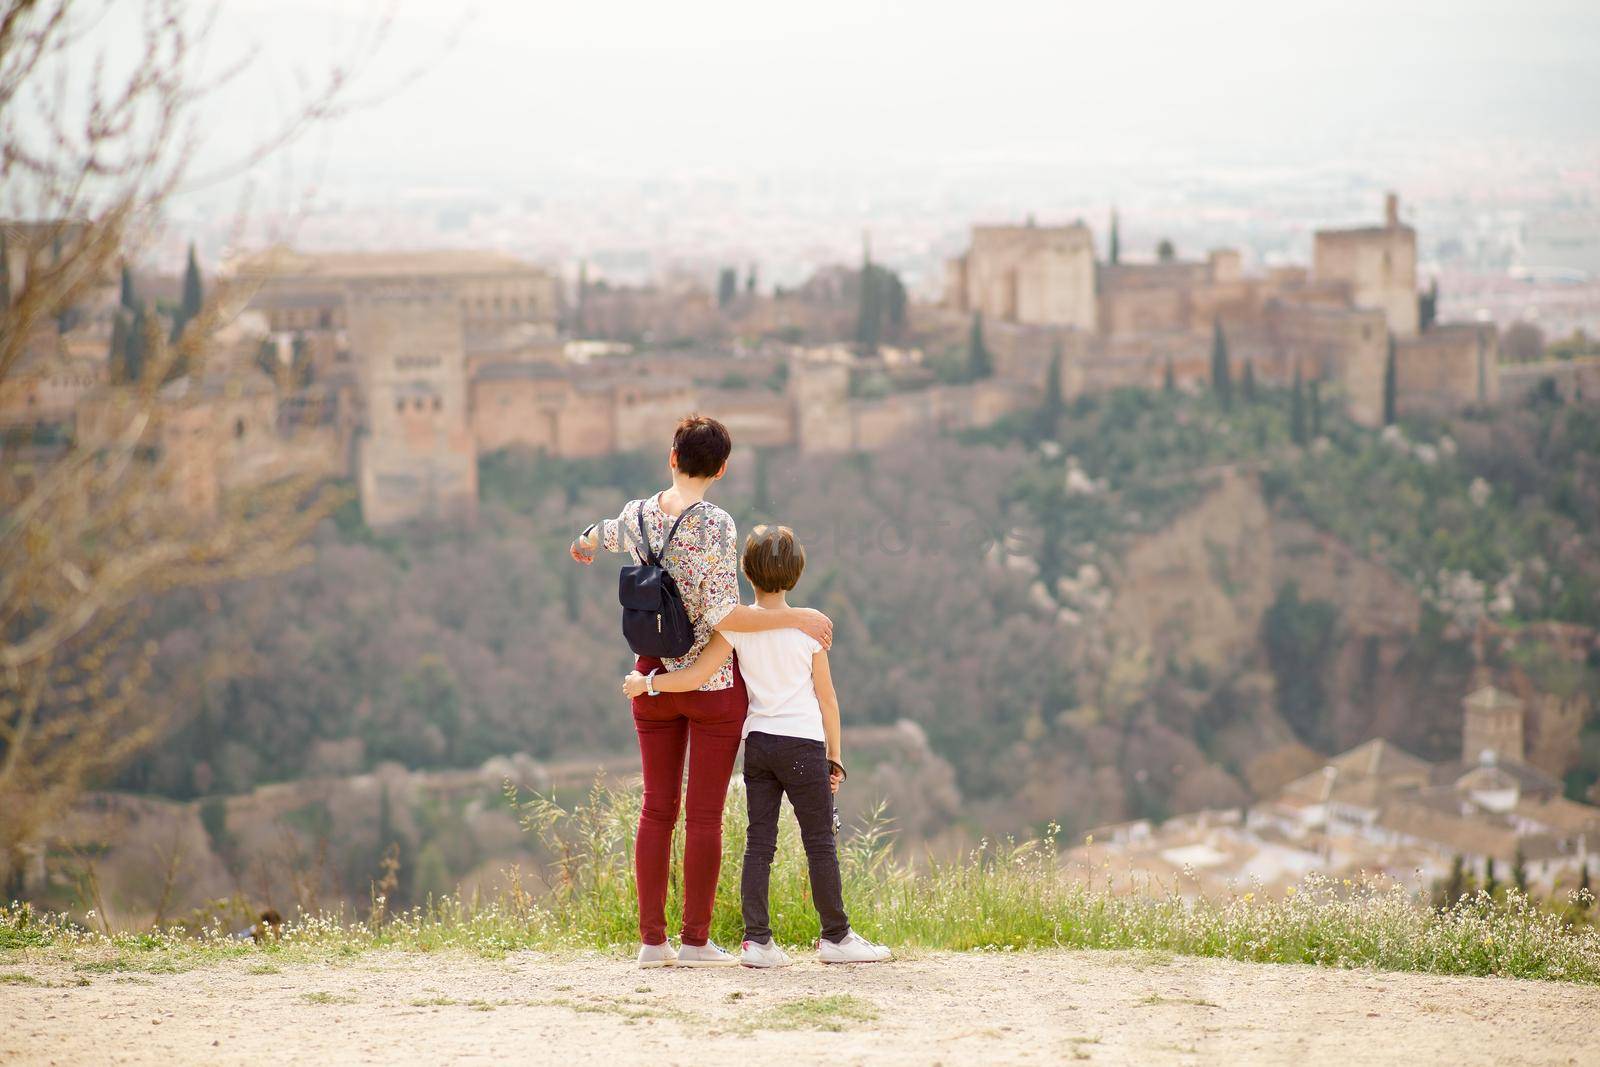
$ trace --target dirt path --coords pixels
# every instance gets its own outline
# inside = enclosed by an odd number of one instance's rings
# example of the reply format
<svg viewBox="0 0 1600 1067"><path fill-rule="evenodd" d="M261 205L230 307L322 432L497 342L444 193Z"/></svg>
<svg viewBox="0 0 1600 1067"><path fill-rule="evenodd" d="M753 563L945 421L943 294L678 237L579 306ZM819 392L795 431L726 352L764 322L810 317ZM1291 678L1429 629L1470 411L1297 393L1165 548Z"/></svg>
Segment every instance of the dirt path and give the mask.
<svg viewBox="0 0 1600 1067"><path fill-rule="evenodd" d="M901 962L857 968L824 968L809 961L786 971L676 970L641 972L620 959L519 954L494 962L460 955L368 954L341 965L273 964L268 956L175 974L92 973L61 963L0 968L0 1064L102 1064L538 1063L619 1065L738 1063L755 1054L779 1063L884 1064L1054 1063L1074 1060L1110 1064L1442 1064L1594 1064L1600 1039L1600 988L1523 981L1447 978L1257 965L1131 953L1053 952L1016 954L932 954Z"/></svg>

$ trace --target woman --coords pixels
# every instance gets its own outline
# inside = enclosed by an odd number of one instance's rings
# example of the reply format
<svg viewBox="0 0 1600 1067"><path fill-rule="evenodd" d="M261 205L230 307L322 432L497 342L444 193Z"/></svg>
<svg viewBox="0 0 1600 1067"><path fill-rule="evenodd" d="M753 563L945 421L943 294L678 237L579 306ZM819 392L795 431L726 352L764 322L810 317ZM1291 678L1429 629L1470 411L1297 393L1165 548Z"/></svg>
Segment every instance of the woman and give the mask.
<svg viewBox="0 0 1600 1067"><path fill-rule="evenodd" d="M641 944L638 960L640 967L737 965L737 958L709 941L709 928L720 865L722 811L749 701L735 658L729 657L697 691L635 698L631 705L642 759L644 799L634 848ZM687 667L701 655L714 630L745 632L796 627L827 646L831 643L831 621L812 609L759 610L740 604L735 524L728 513L704 500L710 486L725 475L732 437L718 420L692 415L677 425L669 457L672 486L646 499L630 501L616 518L592 524L570 546L573 560L590 565L599 546L613 552L627 551L642 563L645 547L638 544L641 519L652 548L659 551L673 523L683 516L662 561L678 586L695 632L694 644L682 658L638 657L635 668L642 673ZM686 751L689 765L684 862L684 907L680 952L667 943L665 914L672 836L679 810Z"/></svg>

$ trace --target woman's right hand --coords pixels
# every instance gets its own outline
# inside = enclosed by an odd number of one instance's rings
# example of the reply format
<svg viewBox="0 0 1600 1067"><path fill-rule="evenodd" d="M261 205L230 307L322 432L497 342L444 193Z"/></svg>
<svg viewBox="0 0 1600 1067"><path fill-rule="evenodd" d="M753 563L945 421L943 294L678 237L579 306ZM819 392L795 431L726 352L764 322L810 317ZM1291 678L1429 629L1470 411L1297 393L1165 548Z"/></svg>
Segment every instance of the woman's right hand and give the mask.
<svg viewBox="0 0 1600 1067"><path fill-rule="evenodd" d="M818 642L825 652L831 648L833 632L833 624L830 618L816 609L798 608L801 615L797 628Z"/></svg>
<svg viewBox="0 0 1600 1067"><path fill-rule="evenodd" d="M591 530L573 540L568 552L574 560L583 565L588 565L594 562L597 543L592 527Z"/></svg>

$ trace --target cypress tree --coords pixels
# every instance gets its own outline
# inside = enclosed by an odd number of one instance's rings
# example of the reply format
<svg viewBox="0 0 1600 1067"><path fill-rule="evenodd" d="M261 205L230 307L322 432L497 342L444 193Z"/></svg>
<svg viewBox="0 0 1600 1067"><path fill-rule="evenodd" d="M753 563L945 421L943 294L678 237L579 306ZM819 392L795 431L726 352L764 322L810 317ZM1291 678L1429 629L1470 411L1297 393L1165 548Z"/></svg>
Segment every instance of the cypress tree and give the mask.
<svg viewBox="0 0 1600 1067"><path fill-rule="evenodd" d="M1165 392L1172 393L1176 392L1175 369L1172 359L1169 355L1166 360L1164 369L1163 380L1163 388Z"/></svg>
<svg viewBox="0 0 1600 1067"><path fill-rule="evenodd" d="M1214 329L1212 359L1212 386L1220 404L1225 410L1231 408L1232 394L1232 386L1228 352L1225 338L1219 319L1214 319Z"/></svg>
<svg viewBox="0 0 1600 1067"><path fill-rule="evenodd" d="M1246 403L1253 404L1257 398L1255 377L1253 370L1253 359L1246 359L1242 377L1242 393Z"/></svg>
<svg viewBox="0 0 1600 1067"><path fill-rule="evenodd" d="M1119 223L1116 211L1112 209L1109 242L1109 263L1114 266L1120 263L1120 244Z"/></svg>
<svg viewBox="0 0 1600 1067"><path fill-rule="evenodd" d="M1594 899L1592 894L1589 865L1586 859L1582 866L1578 889L1580 893L1579 906L1586 910L1592 905Z"/></svg>
<svg viewBox="0 0 1600 1067"><path fill-rule="evenodd" d="M1296 445L1303 446L1307 443L1307 429L1303 382L1300 366L1296 364L1291 399L1291 439Z"/></svg>
<svg viewBox="0 0 1600 1067"><path fill-rule="evenodd" d="M1458 853L1453 858L1450 874L1445 887L1445 906L1454 906L1466 893L1466 876L1463 856Z"/></svg>
<svg viewBox="0 0 1600 1067"><path fill-rule="evenodd" d="M1313 379L1309 384L1311 436L1313 440L1322 437L1322 415L1320 401L1320 380Z"/></svg>
<svg viewBox="0 0 1600 1067"><path fill-rule="evenodd" d="M138 311L137 301L131 269L125 262L122 266L120 300L121 306L131 312Z"/></svg>
<svg viewBox="0 0 1600 1067"><path fill-rule="evenodd" d="M981 312L974 312L969 336L968 355L968 372L970 380L978 380L992 376L994 370L992 358L986 346L983 335Z"/></svg>
<svg viewBox="0 0 1600 1067"><path fill-rule="evenodd" d="M577 300L575 329L580 335L587 331L587 308L589 293L589 287L586 260L581 260L578 276L577 287Z"/></svg>
<svg viewBox="0 0 1600 1067"><path fill-rule="evenodd" d="M737 271L733 268L729 267L722 269L719 276L718 293L718 308L725 308L733 301L737 294L738 288Z"/></svg>
<svg viewBox="0 0 1600 1067"><path fill-rule="evenodd" d="M141 303L133 312L128 329L123 364L127 382L136 382L142 379L146 361L148 356L147 315L145 307Z"/></svg>
<svg viewBox="0 0 1600 1067"><path fill-rule="evenodd" d="M1390 333L1389 337L1383 384L1383 426L1389 426L1395 424L1397 411L1397 384L1396 347L1394 335Z"/></svg>
<svg viewBox="0 0 1600 1067"><path fill-rule="evenodd" d="M870 259L870 247L864 237L862 263L859 279L858 312L856 340L866 353L875 353L881 340L884 309L884 296L880 284L880 272Z"/></svg>
<svg viewBox="0 0 1600 1067"><path fill-rule="evenodd" d="M1519 892L1526 894L1528 890L1528 883L1524 852L1519 842L1514 855L1511 873L1513 883Z"/></svg>
<svg viewBox="0 0 1600 1067"><path fill-rule="evenodd" d="M1492 900L1500 887L1495 874L1495 859L1491 856L1485 859L1485 875L1484 890Z"/></svg>
<svg viewBox="0 0 1600 1067"><path fill-rule="evenodd" d="M1438 291L1437 277L1431 280L1429 291L1418 295L1418 302L1419 331L1426 331L1437 321Z"/></svg>
<svg viewBox="0 0 1600 1067"><path fill-rule="evenodd" d="M1170 240L1164 238L1158 243L1157 252L1158 261L1163 263L1172 262L1175 258L1176 254L1175 247Z"/></svg>
<svg viewBox="0 0 1600 1067"><path fill-rule="evenodd" d="M113 384L126 384L132 380L128 374L127 359L130 315L123 309L119 307L114 317L112 334L108 354L108 364L110 379Z"/></svg>
<svg viewBox="0 0 1600 1067"><path fill-rule="evenodd" d="M1054 346L1047 372L1043 402L1041 406L1038 431L1041 439L1053 439L1057 433L1064 406L1062 395L1062 352L1059 343Z"/></svg>
<svg viewBox="0 0 1600 1067"><path fill-rule="evenodd" d="M886 310L890 336L898 341L904 334L908 299L905 287L897 273L884 269L885 286L887 290L887 306Z"/></svg>
<svg viewBox="0 0 1600 1067"><path fill-rule="evenodd" d="M757 266L752 263L748 269L745 286L745 291L747 295L754 295L756 291L758 279Z"/></svg>
<svg viewBox="0 0 1600 1067"><path fill-rule="evenodd" d="M174 341L180 337L184 328L198 316L203 305L203 289L194 246L191 242L188 253L188 259L184 278L180 308L174 320L172 335Z"/></svg>

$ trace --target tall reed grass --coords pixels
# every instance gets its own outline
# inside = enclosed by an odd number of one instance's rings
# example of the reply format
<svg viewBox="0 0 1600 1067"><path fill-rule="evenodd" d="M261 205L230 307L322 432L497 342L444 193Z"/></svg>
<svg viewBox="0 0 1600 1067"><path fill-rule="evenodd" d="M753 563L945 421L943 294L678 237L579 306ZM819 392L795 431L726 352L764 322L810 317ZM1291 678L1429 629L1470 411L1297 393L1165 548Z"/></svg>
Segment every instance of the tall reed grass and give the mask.
<svg viewBox="0 0 1600 1067"><path fill-rule="evenodd" d="M1312 877L1282 895L1246 889L1222 898L1185 896L1174 888L1132 891L1064 869L1054 839L986 843L957 859L909 862L895 855L881 813L841 840L840 855L846 903L856 930L903 950L1139 949L1242 960L1467 975L1494 975L1600 983L1600 930L1574 924L1514 892L1499 901L1480 893L1441 911L1381 878L1347 883ZM544 798L509 797L524 824L554 859L531 879L513 870L508 889L494 900L447 898L391 914L379 899L366 920L343 913L299 917L265 950L291 954L353 953L380 947L419 951L458 947L491 954L524 948L628 950L638 942L632 843L642 797L638 792L595 787L584 801L566 809ZM106 936L17 904L0 910L0 954L66 948L96 949L119 960L150 952L181 959L258 951L215 925ZM792 817L784 813L769 899L775 938L787 945L809 945L819 935L804 855ZM736 791L725 813L723 866L713 916L712 938L733 945L742 937L738 891L745 818L742 794ZM669 894L669 921L682 905L676 875Z"/></svg>

